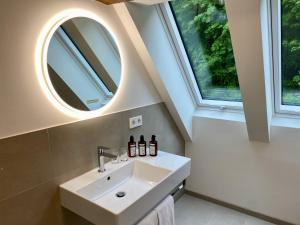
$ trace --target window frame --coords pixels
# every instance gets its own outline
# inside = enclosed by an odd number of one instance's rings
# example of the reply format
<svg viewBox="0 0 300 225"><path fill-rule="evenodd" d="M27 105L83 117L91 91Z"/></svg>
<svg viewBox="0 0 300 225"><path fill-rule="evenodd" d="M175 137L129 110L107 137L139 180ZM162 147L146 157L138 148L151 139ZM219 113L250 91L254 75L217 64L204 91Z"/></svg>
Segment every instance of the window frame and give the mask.
<svg viewBox="0 0 300 225"><path fill-rule="evenodd" d="M90 81L90 82L100 94L102 94L103 98L105 99L102 104L102 106L106 104L112 99L113 95L113 93L107 88L105 84L101 79L99 75L94 71L93 67L89 64L87 60L82 54L80 50L73 42L72 40L67 34L61 27L58 27L56 31L51 38L55 38L61 45L64 50L65 51L69 54L70 58L78 65L78 67L82 68L83 74L86 79ZM85 106L89 108L89 107L86 101L82 101ZM60 78L65 82L62 78L61 76ZM55 87L54 90L56 92ZM67 82L66 85L68 86ZM62 101L64 101L63 98ZM72 89L71 90L74 92Z"/></svg>
<svg viewBox="0 0 300 225"><path fill-rule="evenodd" d="M243 102L231 101L213 100L203 99L199 88L192 68L182 39L179 31L174 17L172 11L168 2L164 2L157 6L157 10L164 25L170 43L174 51L174 53L177 59L182 71L182 73L189 89L199 109L200 108L206 108L211 109L224 110L243 111Z"/></svg>
<svg viewBox="0 0 300 225"><path fill-rule="evenodd" d="M280 115L293 117L294 116L300 116L300 106L287 105L283 105L282 102L282 63L281 52L282 48L281 43L282 39L281 38L281 0L274 1L270 0L271 8L272 39L273 63L273 83L274 89L273 93L274 97L274 115Z"/></svg>

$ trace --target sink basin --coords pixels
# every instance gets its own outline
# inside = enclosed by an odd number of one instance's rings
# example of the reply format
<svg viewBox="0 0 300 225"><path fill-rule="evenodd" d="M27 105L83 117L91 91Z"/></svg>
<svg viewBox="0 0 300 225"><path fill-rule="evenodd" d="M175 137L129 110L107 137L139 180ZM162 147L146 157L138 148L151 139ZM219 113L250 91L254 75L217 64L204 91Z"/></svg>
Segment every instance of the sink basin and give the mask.
<svg viewBox="0 0 300 225"><path fill-rule="evenodd" d="M141 161L135 160L126 165L120 169L113 172L102 179L100 179L78 190L77 193L87 199L94 202L99 205L108 210L116 214L120 213L122 211L146 193L169 175L171 171L166 169L157 167ZM126 194L122 197L118 197L116 193L123 193Z"/></svg>
<svg viewBox="0 0 300 225"><path fill-rule="evenodd" d="M106 164L106 172L100 173L95 169L89 172L60 185L61 198L61 202L63 206L83 217L96 225L133 225L142 218L188 176L190 171L190 159L172 154L159 151L158 157L139 157L131 159L126 162L121 162L117 164L109 163Z"/></svg>

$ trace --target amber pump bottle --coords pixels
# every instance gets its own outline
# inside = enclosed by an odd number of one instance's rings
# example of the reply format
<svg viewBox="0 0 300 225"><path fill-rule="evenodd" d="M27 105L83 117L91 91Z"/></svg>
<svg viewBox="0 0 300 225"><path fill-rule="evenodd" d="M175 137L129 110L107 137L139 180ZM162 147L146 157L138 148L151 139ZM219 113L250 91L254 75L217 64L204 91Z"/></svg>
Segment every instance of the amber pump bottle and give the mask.
<svg viewBox="0 0 300 225"><path fill-rule="evenodd" d="M144 136L142 135L141 134L140 139L138 143L138 146L139 156L146 156L146 141L144 140Z"/></svg>
<svg viewBox="0 0 300 225"><path fill-rule="evenodd" d="M149 152L150 156L157 156L158 146L156 139L156 136L154 135L152 135L151 140L149 143Z"/></svg>
<svg viewBox="0 0 300 225"><path fill-rule="evenodd" d="M136 157L136 142L134 141L134 137L132 136L130 136L130 141L128 143L128 157Z"/></svg>

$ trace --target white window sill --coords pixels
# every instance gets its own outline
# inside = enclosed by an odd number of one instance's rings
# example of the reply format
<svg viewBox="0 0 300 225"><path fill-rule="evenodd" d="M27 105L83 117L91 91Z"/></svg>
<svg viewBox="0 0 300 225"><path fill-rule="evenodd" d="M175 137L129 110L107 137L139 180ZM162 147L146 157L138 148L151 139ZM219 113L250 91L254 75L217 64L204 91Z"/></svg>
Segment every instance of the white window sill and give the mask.
<svg viewBox="0 0 300 225"><path fill-rule="evenodd" d="M230 110L228 109L224 110L211 108L203 107L198 107L193 116L193 117L200 118L207 118L221 120L239 122L245 123L245 119L244 112L241 110ZM274 115L271 121L271 126L291 128L300 129L300 116L287 115L283 115L277 114L275 115Z"/></svg>
<svg viewBox="0 0 300 225"><path fill-rule="evenodd" d="M242 110L235 110L225 109L227 110L218 109L203 107L198 107L193 116L196 117L209 118L214 119L231 121L240 122L245 122L245 118L244 113Z"/></svg>
<svg viewBox="0 0 300 225"><path fill-rule="evenodd" d="M300 129L300 116L290 115L281 115L275 114L277 115L274 115L271 122L271 126L283 127L294 128Z"/></svg>

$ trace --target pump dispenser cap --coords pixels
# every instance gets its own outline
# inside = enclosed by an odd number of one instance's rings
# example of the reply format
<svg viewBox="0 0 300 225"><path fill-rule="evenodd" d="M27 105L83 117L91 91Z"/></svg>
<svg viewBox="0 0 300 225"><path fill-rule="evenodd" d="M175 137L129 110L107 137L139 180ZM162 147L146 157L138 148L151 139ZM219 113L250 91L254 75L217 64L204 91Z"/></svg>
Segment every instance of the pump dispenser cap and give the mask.
<svg viewBox="0 0 300 225"><path fill-rule="evenodd" d="M153 135L152 134L151 141L155 141L156 137L157 136Z"/></svg>
<svg viewBox="0 0 300 225"><path fill-rule="evenodd" d="M134 142L134 137L132 136L130 136L130 142Z"/></svg>
<svg viewBox="0 0 300 225"><path fill-rule="evenodd" d="M141 135L140 137L140 141L144 141L144 135Z"/></svg>

